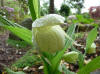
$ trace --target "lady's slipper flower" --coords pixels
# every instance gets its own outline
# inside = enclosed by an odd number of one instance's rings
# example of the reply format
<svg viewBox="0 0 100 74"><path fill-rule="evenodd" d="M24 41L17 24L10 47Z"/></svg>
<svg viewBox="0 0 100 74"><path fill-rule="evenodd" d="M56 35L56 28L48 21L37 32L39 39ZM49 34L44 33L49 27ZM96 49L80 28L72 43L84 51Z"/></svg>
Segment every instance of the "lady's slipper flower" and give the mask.
<svg viewBox="0 0 100 74"><path fill-rule="evenodd" d="M32 25L33 35L33 40L37 45L38 46L40 51L43 52L54 53L58 51L59 51L64 48L65 42L65 33L61 27L59 25L64 23L65 18L59 15L55 14L50 14L48 15L47 15L41 18L34 21Z"/></svg>

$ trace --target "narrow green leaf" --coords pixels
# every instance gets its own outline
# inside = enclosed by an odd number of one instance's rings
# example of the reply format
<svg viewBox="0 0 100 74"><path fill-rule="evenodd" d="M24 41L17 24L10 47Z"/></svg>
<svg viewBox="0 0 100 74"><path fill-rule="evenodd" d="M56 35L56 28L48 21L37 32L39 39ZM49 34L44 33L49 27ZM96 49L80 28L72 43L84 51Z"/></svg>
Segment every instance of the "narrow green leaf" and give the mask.
<svg viewBox="0 0 100 74"><path fill-rule="evenodd" d="M79 58L78 56L79 61L78 59L79 68L81 69L84 65L84 55L81 53L79 53Z"/></svg>
<svg viewBox="0 0 100 74"><path fill-rule="evenodd" d="M28 0L28 4L30 11L32 18L33 22L36 18L36 15L35 10L33 4L33 0Z"/></svg>
<svg viewBox="0 0 100 74"><path fill-rule="evenodd" d="M78 74L90 74L90 72L92 72L96 70L96 69L100 69L100 56L99 56L94 59L89 63L78 71Z"/></svg>
<svg viewBox="0 0 100 74"><path fill-rule="evenodd" d="M28 3L30 11L32 18L33 21L37 18L41 17L40 16L40 1L38 0L28 0Z"/></svg>
<svg viewBox="0 0 100 74"><path fill-rule="evenodd" d="M51 64L47 64L49 63L44 59L46 58L42 56L41 59L43 60L44 64L44 73L47 74L51 74L52 71L49 69L52 69L50 65Z"/></svg>
<svg viewBox="0 0 100 74"><path fill-rule="evenodd" d="M33 5L35 10L36 16L38 19L40 16L40 0L33 0Z"/></svg>
<svg viewBox="0 0 100 74"><path fill-rule="evenodd" d="M6 29L7 29L13 33L20 38L27 42L31 45L32 45L32 31L27 29L27 28L21 26L17 24L13 23L0 15L0 26L1 24L3 28L4 27Z"/></svg>
<svg viewBox="0 0 100 74"><path fill-rule="evenodd" d="M29 33L29 30L24 28L16 27L9 26L5 26L3 27L7 29L20 38L32 45L32 32L30 31Z"/></svg>

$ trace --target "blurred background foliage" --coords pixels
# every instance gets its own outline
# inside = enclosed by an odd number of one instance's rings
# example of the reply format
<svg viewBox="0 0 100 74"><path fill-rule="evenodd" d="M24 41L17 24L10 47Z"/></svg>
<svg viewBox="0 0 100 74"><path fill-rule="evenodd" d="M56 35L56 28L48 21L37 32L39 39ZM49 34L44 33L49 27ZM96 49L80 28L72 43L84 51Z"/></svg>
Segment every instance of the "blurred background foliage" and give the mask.
<svg viewBox="0 0 100 74"><path fill-rule="evenodd" d="M70 11L70 7L68 5L64 4L62 4L60 10L60 14L67 17L68 15L69 17Z"/></svg>
<svg viewBox="0 0 100 74"><path fill-rule="evenodd" d="M1 0L1 4L0 9L1 10L0 13L1 14L7 17L7 19L11 20L17 23L18 23L24 19L24 18L29 17L31 16L28 14L29 9L28 11L28 4L26 0Z"/></svg>
<svg viewBox="0 0 100 74"><path fill-rule="evenodd" d="M31 18L30 12L28 6L28 0L1 0L0 4L1 6L0 7L0 11L1 9L0 14L1 14L6 17L8 18L6 19L12 20L14 22L21 24L21 22L29 20L27 21L31 20L30 21L33 19L28 19L26 18ZM75 9L76 11L75 15L76 14L81 14L81 11L84 6L83 7L84 0L63 0L63 2L60 8L61 9L57 9L55 6L55 3L54 2L55 0L41 0L40 3L41 7L40 5L40 12L41 16L43 16L50 13L60 14L66 17L67 19L67 15L68 16L73 14L71 10L71 9ZM86 18L90 18L85 14L83 15L86 15ZM32 23L31 21L30 25Z"/></svg>

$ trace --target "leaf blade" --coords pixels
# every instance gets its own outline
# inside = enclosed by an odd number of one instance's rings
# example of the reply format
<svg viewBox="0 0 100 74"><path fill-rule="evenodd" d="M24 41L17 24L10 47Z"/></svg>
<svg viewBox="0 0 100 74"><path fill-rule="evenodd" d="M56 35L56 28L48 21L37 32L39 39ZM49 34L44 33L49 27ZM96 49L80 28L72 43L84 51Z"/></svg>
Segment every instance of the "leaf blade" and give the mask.
<svg viewBox="0 0 100 74"><path fill-rule="evenodd" d="M97 57L94 59L89 63L78 71L78 74L91 74L89 73L97 69L100 69L100 56L98 57Z"/></svg>

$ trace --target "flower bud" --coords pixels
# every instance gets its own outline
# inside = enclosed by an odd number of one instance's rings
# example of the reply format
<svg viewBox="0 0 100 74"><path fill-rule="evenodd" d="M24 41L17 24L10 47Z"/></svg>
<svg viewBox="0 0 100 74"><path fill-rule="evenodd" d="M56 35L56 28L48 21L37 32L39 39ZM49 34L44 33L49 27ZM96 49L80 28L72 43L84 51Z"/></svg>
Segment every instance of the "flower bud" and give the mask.
<svg viewBox="0 0 100 74"><path fill-rule="evenodd" d="M66 62L71 63L77 63L75 62L79 59L78 58L79 53L74 51L70 51L72 52L65 53L63 57Z"/></svg>
<svg viewBox="0 0 100 74"><path fill-rule="evenodd" d="M90 54L96 53L96 44L94 43L93 42L91 46L88 50L87 53Z"/></svg>

